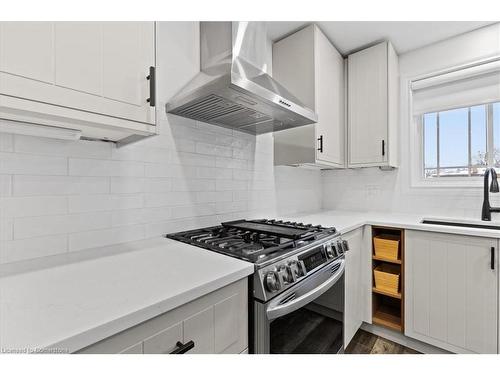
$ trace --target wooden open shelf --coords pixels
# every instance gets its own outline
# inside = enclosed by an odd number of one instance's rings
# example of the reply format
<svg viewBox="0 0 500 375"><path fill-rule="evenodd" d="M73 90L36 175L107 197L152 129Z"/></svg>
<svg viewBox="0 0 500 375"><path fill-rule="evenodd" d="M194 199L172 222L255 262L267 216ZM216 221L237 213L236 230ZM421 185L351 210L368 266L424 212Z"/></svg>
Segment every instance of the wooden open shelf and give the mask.
<svg viewBox="0 0 500 375"><path fill-rule="evenodd" d="M372 247L372 298L373 303L372 308L372 323L378 325L404 333L404 249L405 245L404 236L404 230L399 228L372 226L372 237L379 235L390 235L399 237L399 259L388 259L376 256ZM373 273L374 268L383 263L388 263L393 264L400 268L400 284L399 288L400 292L396 293L376 288Z"/></svg>
<svg viewBox="0 0 500 375"><path fill-rule="evenodd" d="M377 287L373 287L372 289L373 293L379 294L394 298L398 299L402 299L402 297L401 293L395 293L375 288Z"/></svg>
<svg viewBox="0 0 500 375"><path fill-rule="evenodd" d="M373 260L376 260L390 263L397 264L402 264L402 263L401 259L391 259L375 256L377 255L374 255L372 256Z"/></svg>
<svg viewBox="0 0 500 375"><path fill-rule="evenodd" d="M382 305L373 313L372 322L379 325L402 332L403 330L403 326L401 314L401 310L396 308L391 307L387 305Z"/></svg>

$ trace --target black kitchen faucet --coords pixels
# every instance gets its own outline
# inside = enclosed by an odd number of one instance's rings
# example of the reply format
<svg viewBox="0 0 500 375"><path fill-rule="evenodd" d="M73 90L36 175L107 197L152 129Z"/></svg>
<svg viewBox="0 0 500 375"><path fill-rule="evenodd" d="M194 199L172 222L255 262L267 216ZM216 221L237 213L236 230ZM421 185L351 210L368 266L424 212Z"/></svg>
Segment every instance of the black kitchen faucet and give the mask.
<svg viewBox="0 0 500 375"><path fill-rule="evenodd" d="M491 207L489 201L489 192L495 193L499 193L499 187L497 179L497 175L494 168L486 168L484 175L484 191L482 211L482 221L491 221L491 212L500 212L500 207ZM491 172L492 178L491 185L488 191L488 187L489 177Z"/></svg>

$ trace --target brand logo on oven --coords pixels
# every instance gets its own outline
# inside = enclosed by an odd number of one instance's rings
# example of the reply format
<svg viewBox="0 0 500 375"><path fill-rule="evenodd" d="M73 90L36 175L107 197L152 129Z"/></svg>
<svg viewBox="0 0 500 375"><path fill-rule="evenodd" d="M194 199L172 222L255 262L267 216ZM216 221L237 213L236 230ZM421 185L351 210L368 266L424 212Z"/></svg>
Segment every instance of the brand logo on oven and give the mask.
<svg viewBox="0 0 500 375"><path fill-rule="evenodd" d="M279 103L285 106L290 107L291 107L291 104L286 102L281 99L279 99Z"/></svg>

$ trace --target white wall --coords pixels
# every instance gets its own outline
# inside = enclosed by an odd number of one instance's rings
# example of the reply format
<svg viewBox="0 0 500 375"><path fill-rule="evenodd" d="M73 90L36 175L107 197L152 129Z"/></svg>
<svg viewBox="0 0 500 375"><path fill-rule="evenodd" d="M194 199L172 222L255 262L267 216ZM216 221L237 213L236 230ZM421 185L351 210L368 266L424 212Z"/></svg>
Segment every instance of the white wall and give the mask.
<svg viewBox="0 0 500 375"><path fill-rule="evenodd" d="M500 24L496 24L426 47L401 55L399 60L401 81L400 96L400 137L399 142L400 168L392 171L384 171L374 168L351 170L327 171L322 172L323 192L323 207L327 209L368 210L403 212L413 212L425 215L462 216L479 219L482 205L482 187L464 188L411 188L410 177L410 140L408 106L408 95L406 80L412 77L433 72L500 54ZM492 194L492 205L500 205L500 194ZM499 214L492 214L493 219L500 218Z"/></svg>
<svg viewBox="0 0 500 375"><path fill-rule="evenodd" d="M199 69L198 23L170 22L160 24L158 32L158 111L160 136L120 149L109 143L84 141L70 142L32 137L0 134L0 263L4 263L80 250L157 236L170 232L218 224L222 221L238 218L271 216L321 208L321 178L319 172L288 167L273 167L273 142L271 134L254 136L166 114L164 108L168 99L193 77Z"/></svg>

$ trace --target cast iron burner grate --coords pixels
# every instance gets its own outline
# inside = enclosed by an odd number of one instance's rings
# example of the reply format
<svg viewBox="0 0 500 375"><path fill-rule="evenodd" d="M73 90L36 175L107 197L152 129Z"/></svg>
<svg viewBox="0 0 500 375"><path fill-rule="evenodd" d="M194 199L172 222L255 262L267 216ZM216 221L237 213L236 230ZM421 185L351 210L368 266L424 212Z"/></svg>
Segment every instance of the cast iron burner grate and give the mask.
<svg viewBox="0 0 500 375"><path fill-rule="evenodd" d="M324 236L330 235L336 232L335 228L327 228L300 223L261 219L262 220L239 220L222 223L222 225L169 234L167 237L234 257L256 263L262 262L280 255L286 252L303 246Z"/></svg>

